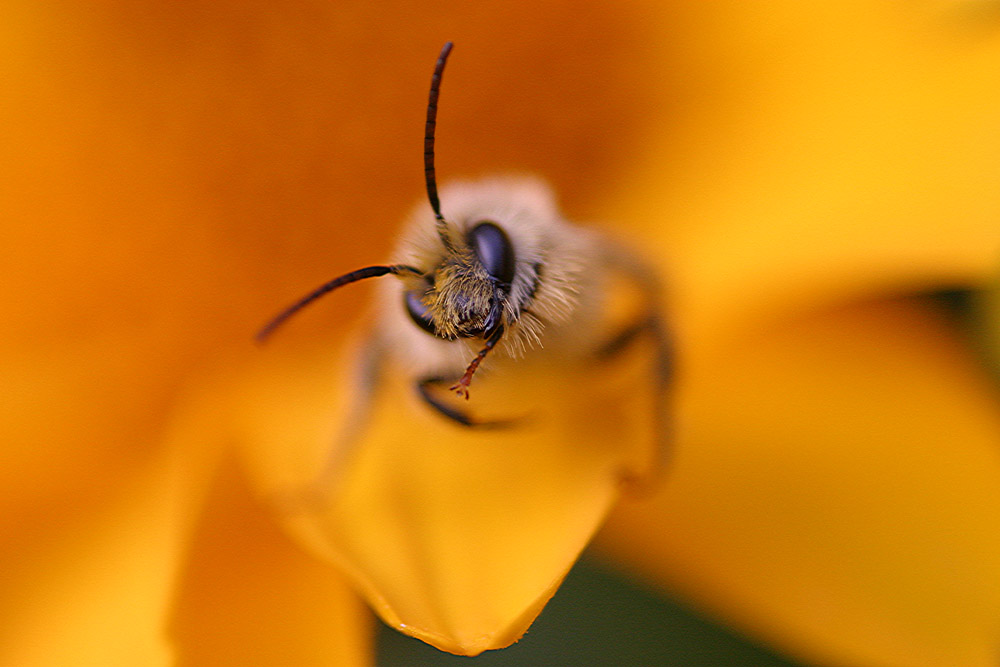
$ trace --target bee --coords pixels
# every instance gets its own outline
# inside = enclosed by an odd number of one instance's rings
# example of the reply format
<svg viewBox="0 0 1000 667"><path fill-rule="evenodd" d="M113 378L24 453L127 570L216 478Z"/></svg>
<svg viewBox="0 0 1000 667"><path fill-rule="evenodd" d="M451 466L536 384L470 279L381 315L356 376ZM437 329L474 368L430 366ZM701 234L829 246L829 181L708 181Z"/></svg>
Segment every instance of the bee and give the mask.
<svg viewBox="0 0 1000 667"><path fill-rule="evenodd" d="M511 362L545 348L545 353L600 360L615 356L642 335L654 341L655 358L650 365L653 392L665 393L671 370L670 347L660 310L660 288L656 273L628 251L597 232L578 227L564 220L547 185L532 178L499 178L450 184L438 193L434 160L437 106L443 72L453 45L448 41L439 54L431 81L424 136L425 181L430 211L423 204L412 215L392 263L365 267L339 276L313 290L275 316L256 336L262 342L296 313L324 295L347 284L376 277L393 276L398 280L381 283L379 316L365 351L360 385L368 395L377 387L381 359L390 355L409 369L417 396L432 410L458 425L473 428L507 427L518 420L484 420L469 412L461 400L449 399L445 387L467 401L473 379L481 367ZM617 273L639 287L644 303L634 320L603 340L597 340L607 273Z"/></svg>

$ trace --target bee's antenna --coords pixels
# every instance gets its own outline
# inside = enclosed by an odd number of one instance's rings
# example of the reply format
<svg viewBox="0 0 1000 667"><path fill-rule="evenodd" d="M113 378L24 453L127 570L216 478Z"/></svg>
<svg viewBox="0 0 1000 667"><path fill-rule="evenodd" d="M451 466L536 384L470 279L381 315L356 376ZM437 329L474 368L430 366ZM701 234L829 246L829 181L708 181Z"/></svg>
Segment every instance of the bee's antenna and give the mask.
<svg viewBox="0 0 1000 667"><path fill-rule="evenodd" d="M454 252L455 248L449 236L447 225L441 213L436 181L434 161L434 149L437 105L442 77L447 59L453 47L453 43L449 41L443 47L437 60L431 82L426 119L424 145L424 156L426 187L431 207L435 215L437 232L447 250Z"/></svg>
<svg viewBox="0 0 1000 667"><path fill-rule="evenodd" d="M269 338L271 334L293 315L314 301L327 293L344 285L368 278L377 277L389 274L405 274L422 275L421 271L412 267L404 265L390 265L386 266L372 266L363 268L338 277L320 286L283 310L258 331L254 339L259 343L263 343Z"/></svg>

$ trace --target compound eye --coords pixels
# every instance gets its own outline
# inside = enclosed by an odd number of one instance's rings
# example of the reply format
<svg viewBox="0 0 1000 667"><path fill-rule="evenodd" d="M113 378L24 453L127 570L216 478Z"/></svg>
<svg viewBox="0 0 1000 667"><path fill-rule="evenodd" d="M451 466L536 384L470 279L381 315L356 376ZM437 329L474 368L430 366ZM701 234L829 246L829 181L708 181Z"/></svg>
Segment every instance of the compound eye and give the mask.
<svg viewBox="0 0 1000 667"><path fill-rule="evenodd" d="M490 276L508 287L512 282L515 274L515 259L514 250L505 232L496 224L489 222L480 222L468 234L468 242L472 247L478 259Z"/></svg>
<svg viewBox="0 0 1000 667"><path fill-rule="evenodd" d="M437 336L438 334L434 323L421 299L420 293L413 291L407 291L404 295L404 302L407 312L414 323L429 334Z"/></svg>

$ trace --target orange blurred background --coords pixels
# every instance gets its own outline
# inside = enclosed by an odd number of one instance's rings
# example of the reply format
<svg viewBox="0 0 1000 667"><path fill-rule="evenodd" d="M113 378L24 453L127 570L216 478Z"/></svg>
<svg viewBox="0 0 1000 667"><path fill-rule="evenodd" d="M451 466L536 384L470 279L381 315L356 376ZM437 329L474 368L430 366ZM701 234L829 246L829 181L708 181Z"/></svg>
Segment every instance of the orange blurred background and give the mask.
<svg viewBox="0 0 1000 667"><path fill-rule="evenodd" d="M675 247L680 329L703 354L699 335L750 311L778 311L814 298L876 297L944 285L975 285L998 260L1000 127L997 123L998 20L975 2L857 3L817 10L794 3L518 2L501 4L425 2L34 2L11 0L0 11L0 127L0 302L4 307L0 354L6 388L0 407L0 533L3 537L0 613L12 617L31 604L34 586L50 564L92 529L91 518L114 505L161 453L158 444L178 395L208 367L255 353L250 337L267 316L305 290L351 268L384 261L403 216L423 195L422 132L430 70L443 42L456 42L440 97L437 156L440 180L509 170L537 172L552 182L570 219L599 222L654 249ZM356 321L372 292L357 288L304 318L285 334L292 340L336 338ZM827 232L798 234L803 219Z"/></svg>

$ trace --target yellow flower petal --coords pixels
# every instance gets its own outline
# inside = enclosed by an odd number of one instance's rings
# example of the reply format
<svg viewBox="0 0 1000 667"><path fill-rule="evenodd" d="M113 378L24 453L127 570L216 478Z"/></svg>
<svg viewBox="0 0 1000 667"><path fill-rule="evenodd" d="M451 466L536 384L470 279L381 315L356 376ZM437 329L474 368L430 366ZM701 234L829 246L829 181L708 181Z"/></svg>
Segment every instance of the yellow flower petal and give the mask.
<svg viewBox="0 0 1000 667"><path fill-rule="evenodd" d="M112 497L82 495L67 501L59 513L51 516L37 515L22 507L17 531L6 530L3 541L3 595L0 606L3 619L0 663L14 665L172 665L172 652L167 641L164 624L171 599L171 586L181 554L176 483L164 461L159 459L141 471L134 470L129 477L114 475Z"/></svg>
<svg viewBox="0 0 1000 667"><path fill-rule="evenodd" d="M508 376L496 375L474 387L470 408L492 416L523 417L524 423L509 430L481 431L453 425L418 400L407 376L393 368L387 372L371 419L351 455L340 457L336 476L324 480L320 505L293 507L285 522L306 546L347 570L385 621L446 651L471 655L515 642L548 600L617 497L622 475L639 473L650 464L648 402L624 398L644 382L641 364L626 363L597 372L566 365L535 367L523 362ZM308 499L309 483L317 478L337 436L347 401L359 391L330 359L330 352L296 350L290 362L270 364L252 383L256 392L245 396L239 420L253 475L264 494L273 498L300 490Z"/></svg>
<svg viewBox="0 0 1000 667"><path fill-rule="evenodd" d="M286 538L265 510L252 501L241 473L230 460L222 468L205 503L205 509L176 589L170 632L180 663L200 665L244 664L342 665L346 667L372 664L371 616L339 572L309 557Z"/></svg>
<svg viewBox="0 0 1000 667"><path fill-rule="evenodd" d="M906 301L861 304L764 324L724 346L688 346L687 382L681 384L677 466L665 490L649 503L624 505L614 515L602 542L610 553L714 609L730 620L809 660L837 664L894 665L991 665L996 663L1000 605L1000 425L995 392L936 312Z"/></svg>
<svg viewBox="0 0 1000 667"><path fill-rule="evenodd" d="M683 50L661 52L659 66L648 76L674 85L657 88L672 113L659 116L619 193L608 199L607 218L632 221L641 227L636 233L672 273L679 307L695 327L707 329L764 311L795 309L807 301L848 298L869 289L909 290L982 278L1000 253L1000 124L1000 88L995 83L1000 64L1000 37L993 31L964 31L917 3L887 5L865 2L818 4L771 0L700 5L681 14L669 4L659 27L666 43L688 33Z"/></svg>

